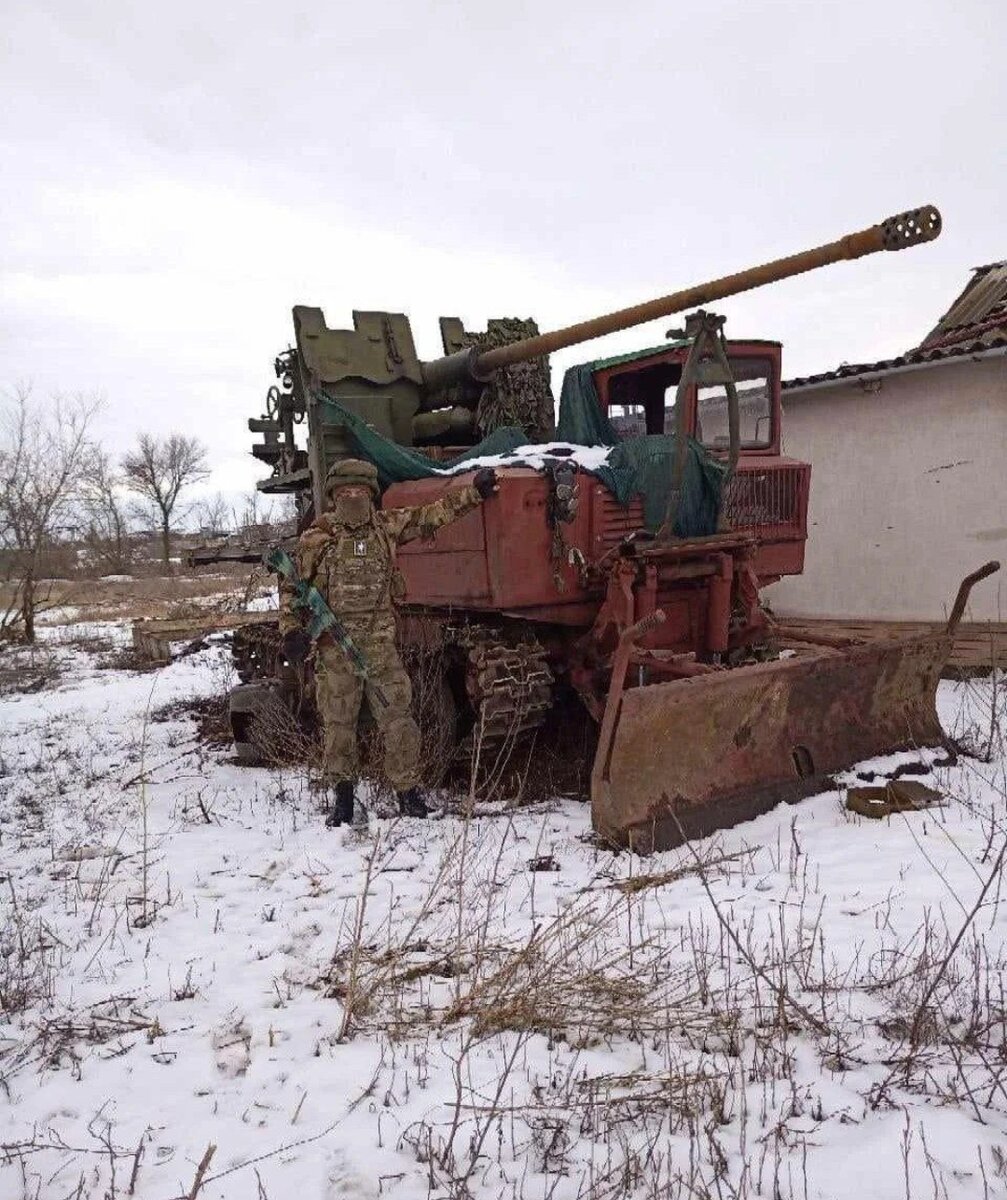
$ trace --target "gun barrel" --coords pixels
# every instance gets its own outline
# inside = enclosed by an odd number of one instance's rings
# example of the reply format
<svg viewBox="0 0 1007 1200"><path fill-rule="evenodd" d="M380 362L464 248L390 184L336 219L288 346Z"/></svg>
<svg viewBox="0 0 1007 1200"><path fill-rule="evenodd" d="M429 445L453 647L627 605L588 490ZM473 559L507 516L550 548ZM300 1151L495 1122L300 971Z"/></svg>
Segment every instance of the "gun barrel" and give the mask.
<svg viewBox="0 0 1007 1200"><path fill-rule="evenodd" d="M882 250L895 251L935 239L941 233L942 219L936 207L927 205L891 217L880 223L821 246L567 327L472 355L468 361L469 370L475 379L484 379L500 368L565 349L573 345L626 329L812 270L842 260L853 260Z"/></svg>

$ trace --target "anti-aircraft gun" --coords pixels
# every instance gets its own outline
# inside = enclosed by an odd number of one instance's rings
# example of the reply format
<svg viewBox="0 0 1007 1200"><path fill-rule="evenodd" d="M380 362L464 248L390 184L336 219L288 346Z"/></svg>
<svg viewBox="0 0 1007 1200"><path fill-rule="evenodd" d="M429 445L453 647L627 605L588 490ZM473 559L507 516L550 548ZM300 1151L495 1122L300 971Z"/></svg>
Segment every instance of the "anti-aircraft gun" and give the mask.
<svg viewBox="0 0 1007 1200"><path fill-rule="evenodd" d="M784 639L759 601L761 587L803 568L810 466L781 455L781 347L773 341L727 341L721 319L700 308L664 346L585 364L567 372L554 444L546 356L559 350L833 263L930 241L941 232L940 214L928 205L825 245L556 331L508 340L515 328L491 323L486 335L472 335L456 320L441 320L445 357L425 363L416 356L408 320L399 313L354 313L354 330L329 330L318 308L294 309L296 347L276 362L284 387L271 392L267 416L250 424L265 440L253 452L274 468L262 491L298 493L303 518L320 509L326 469L340 455L371 454L382 478L386 508L429 502L469 476L443 473L446 460L504 425L520 425L530 446L499 472L499 494L432 540L403 546L398 561L407 587L399 636L421 659L432 648L443 660L452 745L477 731L483 740L512 741L556 717L556 695L574 696L596 725L591 790L594 826L606 839L645 851L746 818L777 802L820 789L826 775L870 756L942 740L935 704L936 683L950 648L954 620L944 635L841 648ZM249 716L257 703L253 686L231 709L236 739L248 745ZM423 451L396 475L395 448ZM621 438L615 426L631 416L640 436ZM307 449L295 445L294 426L307 419ZM612 449L583 452L584 442Z"/></svg>
<svg viewBox="0 0 1007 1200"><path fill-rule="evenodd" d="M402 313L355 310L352 329L329 329L321 309L303 306L293 308L295 347L278 356L273 367L281 384L268 389L265 415L248 420L250 431L264 436L251 452L274 472L257 486L264 494L296 494L317 509L321 502L321 481L334 458L357 452L338 417L326 412L319 398L325 394L365 420L372 429L400 446L421 448L436 461L472 445L504 425L523 427L529 442L548 442L554 432L553 402L547 357L554 352L840 261L854 259L883 250L897 250L937 238L941 228L940 214L926 205L825 245L542 335L533 320L491 319L484 334L468 331L456 316L439 319L444 357L424 362L417 355L409 319ZM307 448L297 448L295 426L307 420Z"/></svg>
<svg viewBox="0 0 1007 1200"><path fill-rule="evenodd" d="M273 474L259 484L259 490L271 494L295 493L303 512L321 505L321 483L332 460L355 452L340 421L327 413L319 398L323 393L363 419L376 432L399 446L420 448L435 460L476 444L491 431L506 426L523 427L530 441L547 442L554 432L553 397L545 358L517 359L480 377L472 372L479 353L523 341L539 334L534 321L513 318L491 319L484 334L468 332L458 318L442 317L439 324L446 357L427 364L418 359L408 318L399 313L354 311L352 329L329 329L319 308L296 306L293 311L296 347L277 357L274 368L281 385L268 390L266 415L249 420L250 431L264 435L252 454L273 467ZM307 449L297 448L295 425L307 421Z"/></svg>

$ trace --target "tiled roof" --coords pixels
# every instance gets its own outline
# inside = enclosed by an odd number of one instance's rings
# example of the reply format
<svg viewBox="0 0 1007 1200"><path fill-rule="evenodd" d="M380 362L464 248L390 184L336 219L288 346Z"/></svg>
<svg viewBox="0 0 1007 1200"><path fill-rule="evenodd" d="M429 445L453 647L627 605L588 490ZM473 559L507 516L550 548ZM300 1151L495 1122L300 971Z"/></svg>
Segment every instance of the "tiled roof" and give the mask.
<svg viewBox="0 0 1007 1200"><path fill-rule="evenodd" d="M1007 262L997 262L974 270L972 279L932 332L924 339L920 349L954 344L961 340L968 341L981 331L998 326L1007 331Z"/></svg>
<svg viewBox="0 0 1007 1200"><path fill-rule="evenodd" d="M783 389L796 389L830 381L835 381L1002 349L1007 350L1007 262L997 262L974 270L972 279L947 312L919 346L895 358L860 364L844 364L835 370L783 381Z"/></svg>

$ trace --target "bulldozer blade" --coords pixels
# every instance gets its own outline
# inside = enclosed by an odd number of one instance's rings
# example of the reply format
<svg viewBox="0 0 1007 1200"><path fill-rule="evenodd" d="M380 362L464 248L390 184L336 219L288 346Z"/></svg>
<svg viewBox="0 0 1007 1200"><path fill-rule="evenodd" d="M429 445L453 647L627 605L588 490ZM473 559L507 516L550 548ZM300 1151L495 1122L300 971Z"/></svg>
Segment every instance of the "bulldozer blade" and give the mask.
<svg viewBox="0 0 1007 1200"><path fill-rule="evenodd" d="M838 649L807 646L789 658L694 677L621 689L622 671L610 696L592 774L592 819L595 830L607 843L647 853L748 820L784 801L790 802L825 789L829 775L870 757L945 743L936 708L936 688L953 642L950 631Z"/></svg>

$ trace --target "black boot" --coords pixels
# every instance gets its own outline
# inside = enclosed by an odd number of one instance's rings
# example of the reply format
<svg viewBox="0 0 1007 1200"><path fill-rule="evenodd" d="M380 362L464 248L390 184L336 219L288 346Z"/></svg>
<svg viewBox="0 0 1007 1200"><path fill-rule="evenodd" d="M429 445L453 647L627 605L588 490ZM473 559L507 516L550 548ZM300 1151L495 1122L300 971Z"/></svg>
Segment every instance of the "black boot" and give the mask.
<svg viewBox="0 0 1007 1200"><path fill-rule="evenodd" d="M420 818L425 818L428 814L428 809L419 786L415 786L396 793L401 815Z"/></svg>
<svg viewBox="0 0 1007 1200"><path fill-rule="evenodd" d="M336 783L334 800L326 819L326 827L331 828L338 827L343 824L352 824L354 803L354 785L351 781L343 780Z"/></svg>

